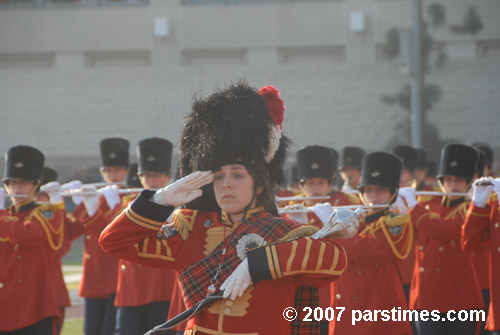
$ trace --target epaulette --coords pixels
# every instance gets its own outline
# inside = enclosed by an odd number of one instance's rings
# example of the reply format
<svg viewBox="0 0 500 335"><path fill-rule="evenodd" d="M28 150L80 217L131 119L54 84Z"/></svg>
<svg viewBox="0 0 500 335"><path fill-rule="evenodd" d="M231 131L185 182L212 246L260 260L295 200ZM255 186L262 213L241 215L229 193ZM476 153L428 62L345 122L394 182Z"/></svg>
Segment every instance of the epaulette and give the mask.
<svg viewBox="0 0 500 335"><path fill-rule="evenodd" d="M426 203L431 201L433 197L434 196L428 195L421 195L417 197L417 202L420 203Z"/></svg>
<svg viewBox="0 0 500 335"><path fill-rule="evenodd" d="M41 224L45 232L50 246L52 250L59 250L61 247L64 240L64 221L65 217L64 213L56 216L57 213L65 210L64 202L60 202L52 203L45 203L38 206L33 210L28 218L35 217ZM55 238L59 238L57 242L54 241Z"/></svg>
<svg viewBox="0 0 500 335"><path fill-rule="evenodd" d="M389 215L381 218L382 222L383 222L388 226L390 227L403 225L411 222L411 215L407 213L403 214L399 214L389 213Z"/></svg>
<svg viewBox="0 0 500 335"><path fill-rule="evenodd" d="M128 194L124 196L123 196L121 200L122 200L122 205L123 207L127 207L137 196L137 194Z"/></svg>
<svg viewBox="0 0 500 335"><path fill-rule="evenodd" d="M350 202L354 204L360 204L361 202L360 198L357 196L353 194L349 193L343 193Z"/></svg>
<svg viewBox="0 0 500 335"><path fill-rule="evenodd" d="M175 211L172 218L172 222L175 228L185 241L187 240L189 232L193 229L198 213L198 210L186 209L180 209Z"/></svg>

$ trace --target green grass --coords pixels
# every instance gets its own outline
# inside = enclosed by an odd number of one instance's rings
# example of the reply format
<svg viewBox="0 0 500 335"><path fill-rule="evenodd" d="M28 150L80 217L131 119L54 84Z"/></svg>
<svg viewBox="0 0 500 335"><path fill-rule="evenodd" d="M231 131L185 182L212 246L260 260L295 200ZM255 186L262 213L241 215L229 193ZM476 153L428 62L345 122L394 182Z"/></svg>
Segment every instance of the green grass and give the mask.
<svg viewBox="0 0 500 335"><path fill-rule="evenodd" d="M62 330L61 335L82 335L83 333L83 318L75 318L73 319L65 320L63 325L63 329Z"/></svg>

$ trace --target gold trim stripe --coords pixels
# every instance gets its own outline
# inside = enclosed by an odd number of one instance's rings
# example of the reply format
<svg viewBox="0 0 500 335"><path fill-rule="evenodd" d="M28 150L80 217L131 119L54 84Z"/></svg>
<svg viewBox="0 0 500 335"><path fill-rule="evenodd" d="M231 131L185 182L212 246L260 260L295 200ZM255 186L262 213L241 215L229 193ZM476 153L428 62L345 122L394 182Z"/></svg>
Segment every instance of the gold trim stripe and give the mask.
<svg viewBox="0 0 500 335"><path fill-rule="evenodd" d="M299 243L295 240L292 241L292 246L291 253L288 260L286 269L287 273L289 271L291 271L292 264L294 259L296 255L296 251L298 244Z"/></svg>
<svg viewBox="0 0 500 335"><path fill-rule="evenodd" d="M160 227L161 227L163 223L161 222L154 221L143 217L139 215L129 208L124 212L129 220L138 225L146 229L158 231Z"/></svg>
<svg viewBox="0 0 500 335"><path fill-rule="evenodd" d="M302 263L301 269L304 270L306 269L308 260L309 260L311 245L312 247L312 240L310 237L306 237L305 240L307 241L306 246L305 252L304 253L304 257Z"/></svg>
<svg viewBox="0 0 500 335"><path fill-rule="evenodd" d="M282 273L279 261L278 253L276 247L276 245L272 245L271 247L271 251L273 258L274 267L276 274L278 278L283 278L283 273Z"/></svg>
<svg viewBox="0 0 500 335"><path fill-rule="evenodd" d="M276 274L274 270L273 262L270 248L269 247L265 247L266 254L267 258L268 265L271 275L273 279L277 279Z"/></svg>
<svg viewBox="0 0 500 335"><path fill-rule="evenodd" d="M323 242L321 242L321 245L318 257L317 265L316 266L316 270L319 270L321 267L323 263L323 259L325 250L326 248L326 244Z"/></svg>

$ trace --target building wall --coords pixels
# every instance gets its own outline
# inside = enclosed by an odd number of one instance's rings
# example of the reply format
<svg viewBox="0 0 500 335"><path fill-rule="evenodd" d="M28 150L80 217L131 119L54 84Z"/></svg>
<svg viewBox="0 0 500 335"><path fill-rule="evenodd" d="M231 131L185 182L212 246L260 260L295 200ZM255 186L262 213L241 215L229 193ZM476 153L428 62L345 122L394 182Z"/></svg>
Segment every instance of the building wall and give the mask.
<svg viewBox="0 0 500 335"><path fill-rule="evenodd" d="M37 146L48 156L46 164L62 171L63 178L99 165L98 144L103 137L120 136L130 139L132 156L139 139L152 136L162 136L177 144L185 115L189 110L192 97L197 92L208 96L215 86L245 78L255 87L271 84L281 89L286 106L285 131L295 142L294 150L308 144L325 144L340 150L345 145L358 145L370 150L390 148L397 123L405 120L407 113L396 106L387 106L381 102L381 95L394 93L409 82L409 76L399 71L399 60L387 60L377 54L377 49L384 41L386 32L390 27L409 28L409 0L358 0L310 2L287 4L180 5L180 1L153 0L150 6L30 9L0 9L0 114L3 126L0 135L0 152L5 152L10 146L23 143ZM426 76L426 82L439 84L444 96L429 114L429 120L437 125L442 140L486 141L500 149L500 23L497 19L500 3L488 0L473 1L483 20L484 28L477 36L455 36L445 28L434 29L433 34L447 52L448 62L443 70L434 70ZM447 20L459 23L470 1L442 1L447 9ZM352 10L366 13L366 31L359 33L349 31L349 14ZM166 38L155 37L153 32L154 17L167 17L171 34Z"/></svg>

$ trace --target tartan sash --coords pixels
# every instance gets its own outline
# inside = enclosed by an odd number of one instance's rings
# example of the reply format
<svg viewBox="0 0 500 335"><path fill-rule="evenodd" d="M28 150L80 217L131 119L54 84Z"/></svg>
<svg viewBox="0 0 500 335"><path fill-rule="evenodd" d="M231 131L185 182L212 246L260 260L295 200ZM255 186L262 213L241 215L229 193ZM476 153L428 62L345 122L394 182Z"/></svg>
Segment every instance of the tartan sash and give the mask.
<svg viewBox="0 0 500 335"><path fill-rule="evenodd" d="M257 234L263 237L268 244L276 242L285 236L291 231L303 225L285 218L275 217L265 211L260 211L247 218L239 225L234 230L227 238L226 255L217 279L217 291L220 286L242 261L237 254L236 247L239 239L248 234ZM190 308L205 297L210 282L217 272L217 268L222 256L223 246L223 240L214 250L210 255L191 265L184 271L180 275L178 279L181 291L186 307Z"/></svg>

